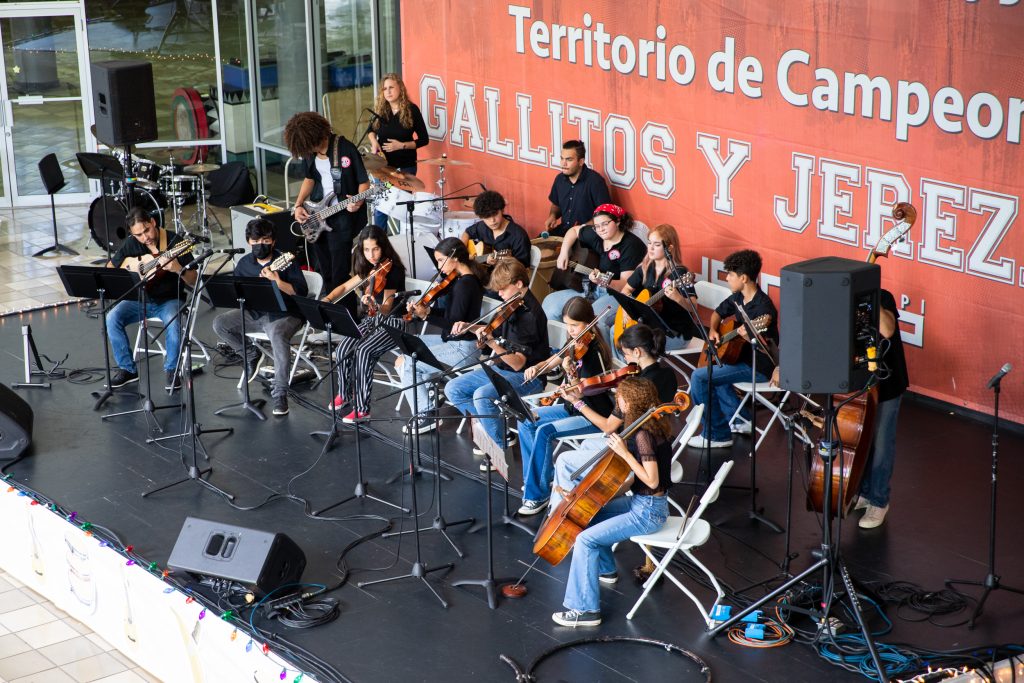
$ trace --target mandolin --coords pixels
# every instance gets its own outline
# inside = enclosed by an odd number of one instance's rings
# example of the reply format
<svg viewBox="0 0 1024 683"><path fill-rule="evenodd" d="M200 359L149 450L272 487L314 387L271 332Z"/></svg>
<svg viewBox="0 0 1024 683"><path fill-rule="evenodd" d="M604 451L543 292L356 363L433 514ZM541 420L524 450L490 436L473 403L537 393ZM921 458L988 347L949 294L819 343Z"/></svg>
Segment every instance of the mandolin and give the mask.
<svg viewBox="0 0 1024 683"><path fill-rule="evenodd" d="M639 303L644 303L653 308L660 306L662 300L669 292L669 286L680 292L686 287L693 285L695 278L694 273L688 272L673 281L651 296L648 289L643 289L634 297ZM617 345L619 338L624 331L637 323L620 307L616 313L612 335L614 341Z"/></svg>
<svg viewBox="0 0 1024 683"><path fill-rule="evenodd" d="M739 335L743 325L732 318L719 325L720 339L717 346L717 355L723 364L735 364L738 360L746 339ZM771 314L764 314L751 320L756 331L761 334L767 330L771 322ZM703 367L707 365L707 354L702 354L698 367Z"/></svg>
<svg viewBox="0 0 1024 683"><path fill-rule="evenodd" d="M286 252L283 253L275 259L267 266L271 272L280 272L287 268L295 259L297 255L295 252Z"/></svg>

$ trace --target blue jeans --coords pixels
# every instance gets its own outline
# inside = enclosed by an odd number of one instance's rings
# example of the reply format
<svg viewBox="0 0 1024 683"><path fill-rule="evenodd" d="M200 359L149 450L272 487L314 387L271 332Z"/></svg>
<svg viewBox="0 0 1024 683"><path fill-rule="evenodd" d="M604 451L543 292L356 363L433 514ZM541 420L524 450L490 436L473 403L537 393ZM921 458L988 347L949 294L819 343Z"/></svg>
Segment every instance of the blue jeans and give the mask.
<svg viewBox="0 0 1024 683"><path fill-rule="evenodd" d="M137 300L123 300L109 311L106 317L108 336L117 366L129 372L136 373L137 369L133 354L133 350L126 333L126 326L130 324L140 322L142 318L141 312L142 308ZM168 323L177 315L181 302L177 299L171 299L160 302L146 302L146 317L158 317L166 327L164 345L166 352L164 363L165 372L176 369L180 347L180 319L175 319L173 323Z"/></svg>
<svg viewBox="0 0 1024 683"><path fill-rule="evenodd" d="M901 395L878 404L875 419L875 428L873 442L868 458L867 466L863 476L859 493L875 507L887 507L890 497L890 482L894 467L897 421L902 395Z"/></svg>
<svg viewBox="0 0 1024 683"><path fill-rule="evenodd" d="M445 393L450 403L464 415L471 417L475 415L488 415L497 414L498 410L494 402L499 396L482 368L474 371L452 379L445 387ZM523 384L524 376L523 372L516 372L501 368L495 367L495 371L509 381L518 394L527 395L538 392L542 386L541 380L537 377ZM502 420L494 418L480 419L481 426L492 440L500 447L504 444L504 437L501 433Z"/></svg>
<svg viewBox="0 0 1024 683"><path fill-rule="evenodd" d="M558 404L546 407L534 409L539 418L536 423L518 422L519 442L523 461L524 499L535 501L547 500L551 494L551 482L553 478L553 455L555 438L562 436L574 436L598 431L597 427L586 418L578 414L572 415L564 404Z"/></svg>
<svg viewBox="0 0 1024 683"><path fill-rule="evenodd" d="M440 335L423 335L419 337L438 360L453 367L460 367L477 360L475 340L444 342ZM411 358L403 356L404 360L400 372L402 386L408 387L438 372L437 368L422 362L416 363L416 378L413 380L412 362ZM414 406L413 390L416 394L415 405L420 414L430 413L435 407L429 393L430 383L418 385L415 389L407 389L403 394L411 410Z"/></svg>
<svg viewBox="0 0 1024 683"><path fill-rule="evenodd" d="M615 561L611 548L615 543L627 540L634 535L651 533L661 528L668 517L668 504L666 496L635 496L622 496L611 501L597 513L589 527L579 534L573 549L571 564L563 604L566 608L582 611L600 611L599 575L616 571Z"/></svg>
<svg viewBox="0 0 1024 683"><path fill-rule="evenodd" d="M751 366L747 363L713 367L712 379L714 392L710 392L707 367L699 367L691 374L690 395L694 403L706 406L705 415L709 409L712 413L710 422L705 418L702 434L711 441L725 441L731 438L729 420L740 404L740 400L732 386L733 383L751 380ZM756 377L758 382L765 382L769 378L759 371ZM715 403L711 406L707 406L710 397Z"/></svg>
<svg viewBox="0 0 1024 683"><path fill-rule="evenodd" d="M377 226L386 231L389 215L380 211L374 210L373 215L373 225ZM396 169L400 172L416 175L417 171L417 165L412 165L414 166L402 167ZM374 180L374 182L380 182L375 180Z"/></svg>
<svg viewBox="0 0 1024 683"><path fill-rule="evenodd" d="M586 440L580 449L562 452L554 464L553 481L554 485L568 492L572 490L586 475L593 466L585 467L596 455L608 445L605 437ZM562 500L563 496L553 488L551 494L549 509L554 510ZM584 468L577 477L573 478L573 474L578 470Z"/></svg>

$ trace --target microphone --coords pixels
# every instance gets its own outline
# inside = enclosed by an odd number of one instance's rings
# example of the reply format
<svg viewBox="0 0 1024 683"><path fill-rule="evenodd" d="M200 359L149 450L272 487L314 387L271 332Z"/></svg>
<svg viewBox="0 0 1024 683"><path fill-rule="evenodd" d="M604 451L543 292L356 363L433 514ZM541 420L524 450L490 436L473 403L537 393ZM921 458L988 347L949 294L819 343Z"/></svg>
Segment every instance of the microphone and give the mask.
<svg viewBox="0 0 1024 683"><path fill-rule="evenodd" d="M529 350L527 347L509 341L504 337L500 337L495 340L501 346L506 349L517 353L528 354Z"/></svg>
<svg viewBox="0 0 1024 683"><path fill-rule="evenodd" d="M988 389L992 389L998 387L1003 377L1009 373L1012 369L1011 363L1007 362L989 381L986 387Z"/></svg>
<svg viewBox="0 0 1024 683"><path fill-rule="evenodd" d="M419 296L422 294L422 290L408 290L406 291L402 291L396 292L393 296L396 298L406 297Z"/></svg>
<svg viewBox="0 0 1024 683"><path fill-rule="evenodd" d="M369 108L364 108L364 111L368 112L370 115L379 120L383 121L383 117L382 117L373 110Z"/></svg>
<svg viewBox="0 0 1024 683"><path fill-rule="evenodd" d="M211 250L210 254L224 254L229 255L244 254L247 250L243 248L227 248L225 249L219 249Z"/></svg>
<svg viewBox="0 0 1024 683"><path fill-rule="evenodd" d="M196 242L209 243L212 241L209 237L200 234L186 233L186 238Z"/></svg>

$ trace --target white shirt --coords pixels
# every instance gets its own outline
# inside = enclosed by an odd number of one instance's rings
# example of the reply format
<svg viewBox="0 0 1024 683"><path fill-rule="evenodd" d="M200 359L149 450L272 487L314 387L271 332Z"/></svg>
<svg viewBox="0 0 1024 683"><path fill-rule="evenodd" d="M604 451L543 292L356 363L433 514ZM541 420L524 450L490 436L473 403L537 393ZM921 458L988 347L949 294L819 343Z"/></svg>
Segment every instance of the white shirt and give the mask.
<svg viewBox="0 0 1024 683"><path fill-rule="evenodd" d="M329 159L323 159L318 156L315 159L315 167L320 177L321 184L324 192L325 197L334 191L334 181L331 172L331 164ZM335 196L328 205L337 204L338 200Z"/></svg>

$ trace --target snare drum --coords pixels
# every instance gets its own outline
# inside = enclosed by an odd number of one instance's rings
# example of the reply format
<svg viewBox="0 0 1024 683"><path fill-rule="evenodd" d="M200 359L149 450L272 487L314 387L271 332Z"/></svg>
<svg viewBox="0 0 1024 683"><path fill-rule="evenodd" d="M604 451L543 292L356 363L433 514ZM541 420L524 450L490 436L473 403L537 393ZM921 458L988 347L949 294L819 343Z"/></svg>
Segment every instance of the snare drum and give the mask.
<svg viewBox="0 0 1024 683"><path fill-rule="evenodd" d="M168 199L187 199L191 198L197 194L201 186L202 178L198 176L188 175L180 174L182 175L165 175L159 178L159 185L162 192Z"/></svg>

